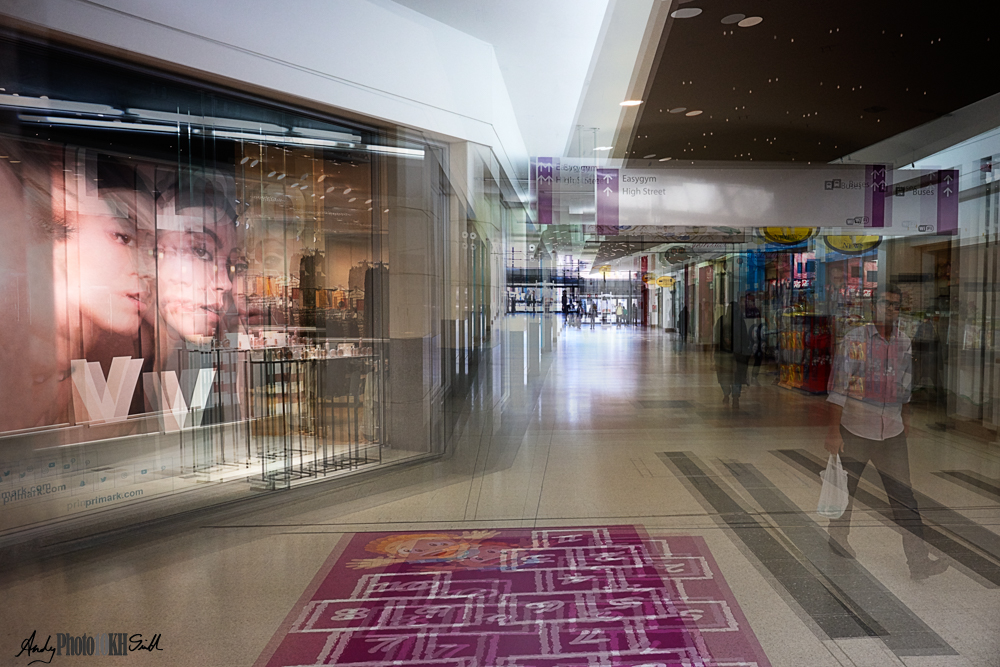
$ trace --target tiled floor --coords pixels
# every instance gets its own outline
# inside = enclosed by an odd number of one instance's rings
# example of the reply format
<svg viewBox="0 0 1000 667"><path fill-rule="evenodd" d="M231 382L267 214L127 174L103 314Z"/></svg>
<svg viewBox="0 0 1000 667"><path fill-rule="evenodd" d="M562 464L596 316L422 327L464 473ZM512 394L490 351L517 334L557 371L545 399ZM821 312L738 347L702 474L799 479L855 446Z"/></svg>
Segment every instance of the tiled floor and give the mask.
<svg viewBox="0 0 1000 667"><path fill-rule="evenodd" d="M654 535L702 536L773 666L879 665L998 667L1000 651L1000 446L926 428L940 417L918 406L909 440L912 477L934 555L948 560L949 569L924 581L911 580L903 554L900 530L884 513L885 496L877 476L868 468L855 509L851 538L856 561L832 553L826 543L825 521L814 512L820 488L816 467L824 465L825 400L774 386L766 370L744 393L738 413L723 406L710 355L681 346L674 336L651 330L564 330L554 348L526 373L522 367L493 367L511 378L503 411L497 413L457 401L452 416L456 425L447 457L433 464L399 469L376 480L347 486L313 485L201 515L171 520L60 558L27 564L0 574L6 603L0 611L0 655L12 655L29 634L126 632L161 635L162 652L129 656L129 664L182 665L252 665L344 532L393 530L634 524ZM491 387L490 369L484 369L476 387ZM73 664L101 664L101 659L72 657ZM511 359L524 359L514 336Z"/></svg>

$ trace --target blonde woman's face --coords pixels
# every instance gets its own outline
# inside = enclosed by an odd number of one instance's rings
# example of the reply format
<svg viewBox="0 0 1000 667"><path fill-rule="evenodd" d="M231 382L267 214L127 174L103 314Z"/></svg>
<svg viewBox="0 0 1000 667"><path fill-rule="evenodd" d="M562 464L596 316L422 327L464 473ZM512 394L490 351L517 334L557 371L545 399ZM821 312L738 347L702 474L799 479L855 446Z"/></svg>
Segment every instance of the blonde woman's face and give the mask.
<svg viewBox="0 0 1000 667"><path fill-rule="evenodd" d="M122 334L135 335L149 301L149 291L147 281L141 269L138 248L139 231L135 222L127 217L115 215L110 206L104 214L78 214L74 223L75 231L69 239L67 252L76 256L70 258L77 268L69 277L67 297L76 303L83 318L107 331Z"/></svg>

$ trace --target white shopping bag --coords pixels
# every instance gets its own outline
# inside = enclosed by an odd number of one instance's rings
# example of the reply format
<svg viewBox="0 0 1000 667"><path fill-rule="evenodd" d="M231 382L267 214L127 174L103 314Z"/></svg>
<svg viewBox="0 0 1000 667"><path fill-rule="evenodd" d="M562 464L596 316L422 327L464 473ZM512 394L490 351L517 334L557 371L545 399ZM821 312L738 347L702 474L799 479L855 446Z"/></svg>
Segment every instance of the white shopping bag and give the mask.
<svg viewBox="0 0 1000 667"><path fill-rule="evenodd" d="M833 519L840 518L846 510L849 502L847 472L843 469L839 455L830 455L826 469L819 474L823 482L816 512L822 516Z"/></svg>

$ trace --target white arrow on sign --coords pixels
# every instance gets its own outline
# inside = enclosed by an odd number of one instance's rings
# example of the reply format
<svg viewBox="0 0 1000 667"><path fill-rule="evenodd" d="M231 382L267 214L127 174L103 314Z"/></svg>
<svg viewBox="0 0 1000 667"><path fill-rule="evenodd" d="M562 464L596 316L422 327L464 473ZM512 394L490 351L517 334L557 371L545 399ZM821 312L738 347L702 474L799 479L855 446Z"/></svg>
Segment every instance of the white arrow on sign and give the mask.
<svg viewBox="0 0 1000 667"><path fill-rule="evenodd" d="M950 175L946 175L944 178L945 183L950 183L953 179Z"/></svg>
<svg viewBox="0 0 1000 667"><path fill-rule="evenodd" d="M606 187L604 190L606 196L611 196L609 195L613 193L613 191L610 187Z"/></svg>
<svg viewBox="0 0 1000 667"><path fill-rule="evenodd" d="M552 177L550 176L540 176L539 179L541 181L550 182L552 181Z"/></svg>
<svg viewBox="0 0 1000 667"><path fill-rule="evenodd" d="M950 187L946 187L943 192L944 192L945 196L950 197L952 191Z"/></svg>
<svg viewBox="0 0 1000 667"><path fill-rule="evenodd" d="M606 183L608 183L612 181L615 177L609 174L604 174L603 173L602 178L604 178Z"/></svg>

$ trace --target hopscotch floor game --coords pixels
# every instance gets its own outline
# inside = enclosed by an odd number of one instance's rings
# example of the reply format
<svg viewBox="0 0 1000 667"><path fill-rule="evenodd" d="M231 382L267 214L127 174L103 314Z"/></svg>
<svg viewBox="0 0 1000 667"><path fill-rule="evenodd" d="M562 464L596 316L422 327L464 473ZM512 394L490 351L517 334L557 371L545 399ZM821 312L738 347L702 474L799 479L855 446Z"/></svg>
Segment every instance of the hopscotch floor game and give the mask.
<svg viewBox="0 0 1000 667"><path fill-rule="evenodd" d="M584 528L417 533L361 533L345 538L346 545L328 560L258 660L258 667L282 667L335 664L362 667L397 665L409 667L675 667L768 667L768 661L701 537L648 538L632 525Z"/></svg>

